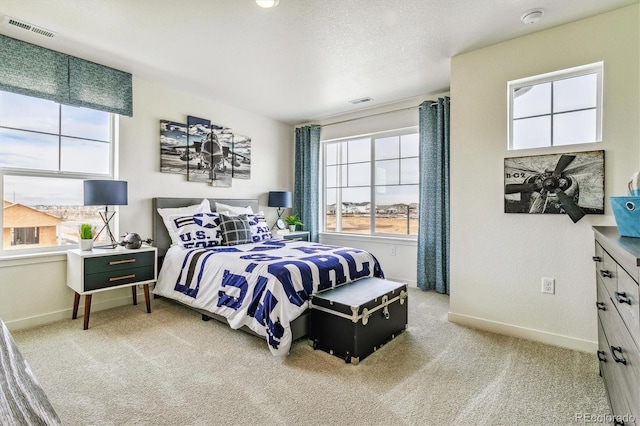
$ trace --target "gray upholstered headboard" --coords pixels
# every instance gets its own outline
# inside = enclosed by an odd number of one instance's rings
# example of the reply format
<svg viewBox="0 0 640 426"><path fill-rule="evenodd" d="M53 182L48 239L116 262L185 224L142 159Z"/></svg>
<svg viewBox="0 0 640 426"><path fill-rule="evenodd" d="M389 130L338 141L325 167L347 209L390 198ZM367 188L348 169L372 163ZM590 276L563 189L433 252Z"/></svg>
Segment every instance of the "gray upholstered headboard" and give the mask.
<svg viewBox="0 0 640 426"><path fill-rule="evenodd" d="M163 257L171 244L171 239L161 217L157 211L158 208L171 208L182 207L199 204L203 198L165 198L159 197L152 199L152 231L153 245L157 247L159 257ZM257 213L259 209L259 204L257 199L210 199L211 210L215 212L215 201L234 206L244 207L251 206L252 210Z"/></svg>

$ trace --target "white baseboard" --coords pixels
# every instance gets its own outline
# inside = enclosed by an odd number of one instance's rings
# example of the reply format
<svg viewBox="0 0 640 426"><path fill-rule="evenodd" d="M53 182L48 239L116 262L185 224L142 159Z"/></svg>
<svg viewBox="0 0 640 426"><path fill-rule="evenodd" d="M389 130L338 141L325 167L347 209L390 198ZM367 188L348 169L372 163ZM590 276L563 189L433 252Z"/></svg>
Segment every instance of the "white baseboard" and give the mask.
<svg viewBox="0 0 640 426"><path fill-rule="evenodd" d="M510 336L531 340L543 343L589 353L595 353L598 349L598 343L596 342L576 338L513 325L455 313L449 312L448 319L450 322L495 333Z"/></svg>
<svg viewBox="0 0 640 426"><path fill-rule="evenodd" d="M61 320L67 319L71 320L73 308L66 309L29 317L5 322L5 324L10 331L18 330L42 325ZM127 305L133 303L130 291L127 296L125 296L100 302L91 301L91 313L120 306ZM84 313L84 297L81 297L78 312L79 327L82 328L82 320ZM144 304L144 293L138 295L138 304Z"/></svg>

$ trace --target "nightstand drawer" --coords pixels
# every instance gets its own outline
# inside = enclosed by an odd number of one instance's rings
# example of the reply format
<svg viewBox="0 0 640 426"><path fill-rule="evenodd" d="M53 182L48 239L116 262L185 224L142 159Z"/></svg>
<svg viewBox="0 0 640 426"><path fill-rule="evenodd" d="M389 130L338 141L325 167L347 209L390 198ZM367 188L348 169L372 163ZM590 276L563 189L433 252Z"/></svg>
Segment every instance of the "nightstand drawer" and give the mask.
<svg viewBox="0 0 640 426"><path fill-rule="evenodd" d="M101 289L118 286L130 283L154 280L155 278L154 264L138 267L133 267L129 266L128 268L90 274L85 274L84 289L85 291L89 291Z"/></svg>
<svg viewBox="0 0 640 426"><path fill-rule="evenodd" d="M92 257L88 257L84 259L84 271L85 275L93 274L97 273L123 270L131 268L137 268L151 265L152 271L155 260L155 252L151 251L144 251L146 252L130 253L119 255Z"/></svg>
<svg viewBox="0 0 640 426"><path fill-rule="evenodd" d="M310 233L306 231L295 231L297 232L292 232L288 234L282 234L281 237L286 240L292 240L309 241L310 237L309 238Z"/></svg>

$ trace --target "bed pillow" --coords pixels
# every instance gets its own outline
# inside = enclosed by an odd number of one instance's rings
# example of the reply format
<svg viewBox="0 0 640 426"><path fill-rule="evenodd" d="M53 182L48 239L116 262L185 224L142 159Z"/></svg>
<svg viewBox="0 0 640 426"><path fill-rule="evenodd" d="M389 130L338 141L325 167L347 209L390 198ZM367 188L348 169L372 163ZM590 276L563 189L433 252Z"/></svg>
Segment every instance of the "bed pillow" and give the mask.
<svg viewBox="0 0 640 426"><path fill-rule="evenodd" d="M187 215L197 213L211 213L209 199L204 198L200 204L176 208L157 208L157 211L162 218L171 239L173 245L178 243L177 235L174 232L171 223L170 216L180 214Z"/></svg>
<svg viewBox="0 0 640 426"><path fill-rule="evenodd" d="M220 227L222 234L223 244L228 246L240 244L251 243L252 241L251 229L247 215L242 214L237 216L229 216L224 214L220 214Z"/></svg>
<svg viewBox="0 0 640 426"><path fill-rule="evenodd" d="M270 231L270 228L262 212L259 213L247 215L249 223L251 229L252 241L257 242L270 240L274 237Z"/></svg>
<svg viewBox="0 0 640 426"><path fill-rule="evenodd" d="M187 249L212 247L222 245L223 240L220 225L220 216L216 213L197 213L189 215L181 214L171 215L169 219L171 225L172 231L176 236L177 240L176 244Z"/></svg>
<svg viewBox="0 0 640 426"><path fill-rule="evenodd" d="M226 204L215 202L216 212L225 214L228 216L235 216L243 214L252 214L254 213L251 206L241 207L228 205Z"/></svg>

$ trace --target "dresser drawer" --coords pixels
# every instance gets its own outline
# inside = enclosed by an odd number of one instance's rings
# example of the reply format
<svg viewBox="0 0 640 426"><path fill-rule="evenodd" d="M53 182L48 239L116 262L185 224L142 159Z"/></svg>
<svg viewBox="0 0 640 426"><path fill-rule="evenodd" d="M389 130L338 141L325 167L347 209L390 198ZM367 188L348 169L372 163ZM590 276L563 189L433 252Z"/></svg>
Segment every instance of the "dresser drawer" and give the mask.
<svg viewBox="0 0 640 426"><path fill-rule="evenodd" d="M607 347L606 354L609 370L615 378L613 382L618 389L618 393L623 396L632 414L637 416L640 415L640 374L640 352L618 313L615 311L600 311L599 316L603 332L606 336ZM626 413L616 412L615 414L622 415Z"/></svg>
<svg viewBox="0 0 640 426"><path fill-rule="evenodd" d="M84 288L85 291L90 291L118 286L131 283L138 282L155 280L154 265L148 265L135 268L131 267L126 269L122 269L85 275Z"/></svg>
<svg viewBox="0 0 640 426"><path fill-rule="evenodd" d="M118 255L91 257L84 258L84 271L85 275L112 271L116 271L145 266L154 265L155 259L155 252L151 251L146 251L144 252L130 253Z"/></svg>
<svg viewBox="0 0 640 426"><path fill-rule="evenodd" d="M601 375L604 381L609 401L612 411L615 415L622 416L626 414L630 414L630 409L628 405L626 396L622 387L618 385L624 380L622 369L617 366L610 353L610 347L603 329L600 318L602 314L600 312L598 322L598 357Z"/></svg>
<svg viewBox="0 0 640 426"><path fill-rule="evenodd" d="M640 348L640 303L639 286L624 269L618 266L618 275L617 273L618 288L616 293L614 293L614 300L622 318L630 332L632 337L635 341L637 346Z"/></svg>
<svg viewBox="0 0 640 426"><path fill-rule="evenodd" d="M600 260L596 262L596 271L598 278L605 286L610 295L613 297L614 293L617 289L617 264L613 258L605 251L602 248L599 244L596 244L596 250L597 256Z"/></svg>

